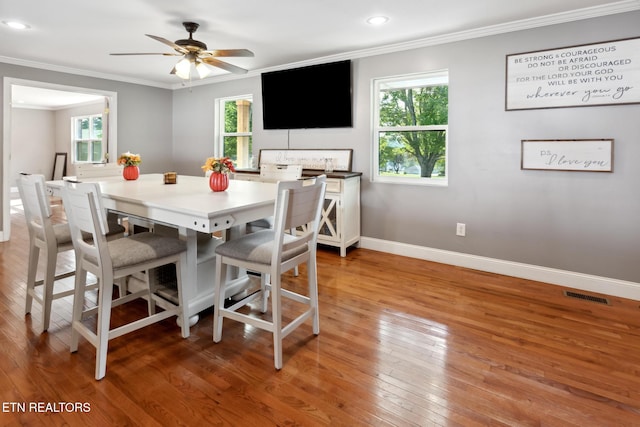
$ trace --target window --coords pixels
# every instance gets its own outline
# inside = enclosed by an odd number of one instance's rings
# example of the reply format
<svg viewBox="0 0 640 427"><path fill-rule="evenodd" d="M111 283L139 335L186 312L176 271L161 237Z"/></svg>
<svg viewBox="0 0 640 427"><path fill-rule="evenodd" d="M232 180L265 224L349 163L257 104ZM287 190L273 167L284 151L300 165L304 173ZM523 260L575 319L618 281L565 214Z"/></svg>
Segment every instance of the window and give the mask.
<svg viewBox="0 0 640 427"><path fill-rule="evenodd" d="M236 168L250 168L252 165L252 96L249 95L218 99L216 104L217 110L216 131L217 129L216 146L216 156L226 156L232 159Z"/></svg>
<svg viewBox="0 0 640 427"><path fill-rule="evenodd" d="M373 80L374 117L373 122L373 181L412 184L447 185L448 179L447 164L448 116L448 70L435 72L378 79Z"/></svg>
<svg viewBox="0 0 640 427"><path fill-rule="evenodd" d="M73 133L72 144L72 151L74 154L74 163L91 163L104 161L104 148L102 142L102 114L72 117L72 129Z"/></svg>

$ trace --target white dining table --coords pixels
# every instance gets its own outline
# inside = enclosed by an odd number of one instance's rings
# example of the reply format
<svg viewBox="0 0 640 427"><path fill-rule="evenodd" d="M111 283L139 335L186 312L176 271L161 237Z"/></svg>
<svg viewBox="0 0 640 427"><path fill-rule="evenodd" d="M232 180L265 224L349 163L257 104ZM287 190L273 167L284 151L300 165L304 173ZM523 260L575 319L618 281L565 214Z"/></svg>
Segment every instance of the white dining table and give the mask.
<svg viewBox="0 0 640 427"><path fill-rule="evenodd" d="M243 225L249 222L273 215L276 196L276 184L253 181L230 180L229 188L222 192L211 192L208 183L208 178L201 176L178 176L175 184L164 184L164 174L143 174L136 180L128 181L120 177L89 178L83 182L96 182L100 185L105 209L127 216L142 218L154 224L159 224L176 230L181 239L187 241L186 282L183 286L184 299L188 304L188 314L192 324L198 321L198 313L212 306L214 302L215 246L220 243L220 239L198 239L199 233L210 234L217 231L222 231L231 236L230 229L241 230ZM244 288L248 280L245 275L237 278L227 288L227 296L233 295ZM47 181L47 187L51 195L58 195L65 184L65 180Z"/></svg>

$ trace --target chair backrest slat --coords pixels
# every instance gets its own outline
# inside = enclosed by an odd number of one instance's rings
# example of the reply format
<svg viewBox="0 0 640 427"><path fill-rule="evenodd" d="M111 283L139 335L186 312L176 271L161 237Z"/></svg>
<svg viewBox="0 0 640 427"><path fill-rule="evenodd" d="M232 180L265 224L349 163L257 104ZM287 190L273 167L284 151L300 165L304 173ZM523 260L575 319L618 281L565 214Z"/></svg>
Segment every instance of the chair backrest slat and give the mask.
<svg viewBox="0 0 640 427"><path fill-rule="evenodd" d="M275 244L274 259L280 259L281 253L303 245L311 245L315 247L319 230L319 226L326 188L326 176L322 175L315 178L314 184L308 184L303 181L282 181L278 183L278 197L276 203L274 225L274 230L278 240ZM295 236L296 238L284 244L284 237L285 231L295 229L301 226L305 231L301 232Z"/></svg>
<svg viewBox="0 0 640 427"><path fill-rule="evenodd" d="M260 179L264 182L269 182L288 181L300 179L302 175L302 165L290 165L268 164L262 164L260 167Z"/></svg>
<svg viewBox="0 0 640 427"><path fill-rule="evenodd" d="M103 208L99 184L93 183L66 183L62 193L71 233L73 243L78 259L90 259L106 270L110 270L112 265L105 265L105 260L109 260L106 235L108 231L106 212ZM92 235L92 240L86 239L86 234Z"/></svg>
<svg viewBox="0 0 640 427"><path fill-rule="evenodd" d="M302 187L291 192L288 200L289 206L287 210L287 216L285 220L285 227L292 228L307 224L315 219L316 210L310 210L308 206L316 206L318 203L320 198L324 199L321 193L321 189L316 186L308 186L306 187Z"/></svg>
<svg viewBox="0 0 640 427"><path fill-rule="evenodd" d="M102 206L101 194L99 185L94 183L67 183L65 189L71 189L74 191L67 192L71 208L78 211L72 213L75 218L75 222L80 230L87 233L91 233L94 228L94 216L98 223L98 228L97 232L104 235L108 234L108 229L106 216L106 212ZM94 206L98 207L98 213L93 212L87 200L91 199Z"/></svg>
<svg viewBox="0 0 640 427"><path fill-rule="evenodd" d="M116 163L102 163L96 164L86 163L76 165L76 176L78 180L90 178L108 177L115 176L122 176L123 166Z"/></svg>
<svg viewBox="0 0 640 427"><path fill-rule="evenodd" d="M17 184L18 188L23 205L28 226L29 233L33 233L34 237L55 241L55 236L50 218L52 214L48 199L45 190L45 181L44 176L39 174L29 175L22 174L18 177Z"/></svg>

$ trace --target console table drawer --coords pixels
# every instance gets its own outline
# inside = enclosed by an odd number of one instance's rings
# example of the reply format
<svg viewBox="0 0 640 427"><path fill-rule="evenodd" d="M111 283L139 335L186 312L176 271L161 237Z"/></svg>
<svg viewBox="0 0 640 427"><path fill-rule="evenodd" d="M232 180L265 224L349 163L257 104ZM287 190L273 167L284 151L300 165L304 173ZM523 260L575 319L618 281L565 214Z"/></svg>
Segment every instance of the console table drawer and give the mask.
<svg viewBox="0 0 640 427"><path fill-rule="evenodd" d="M327 186L326 187L326 192L336 193L340 193L342 190L342 182L345 180L333 178L327 178L326 181Z"/></svg>

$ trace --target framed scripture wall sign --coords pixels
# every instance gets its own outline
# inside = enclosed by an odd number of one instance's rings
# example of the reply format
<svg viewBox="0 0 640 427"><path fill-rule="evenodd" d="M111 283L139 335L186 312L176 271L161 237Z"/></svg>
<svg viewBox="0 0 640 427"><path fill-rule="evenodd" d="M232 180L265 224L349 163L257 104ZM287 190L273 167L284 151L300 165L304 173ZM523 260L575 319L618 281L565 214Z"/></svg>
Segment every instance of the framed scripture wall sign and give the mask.
<svg viewBox="0 0 640 427"><path fill-rule="evenodd" d="M606 42L547 50L506 55L506 77L505 110L514 110L640 103L640 37Z"/></svg>
<svg viewBox="0 0 640 427"><path fill-rule="evenodd" d="M613 172L613 139L585 139L583 140L521 140L521 169L546 170L600 172Z"/></svg>

